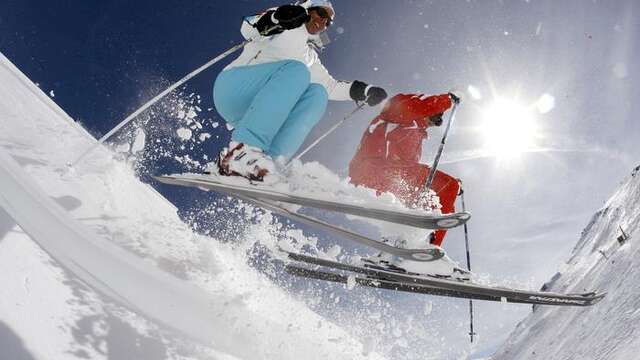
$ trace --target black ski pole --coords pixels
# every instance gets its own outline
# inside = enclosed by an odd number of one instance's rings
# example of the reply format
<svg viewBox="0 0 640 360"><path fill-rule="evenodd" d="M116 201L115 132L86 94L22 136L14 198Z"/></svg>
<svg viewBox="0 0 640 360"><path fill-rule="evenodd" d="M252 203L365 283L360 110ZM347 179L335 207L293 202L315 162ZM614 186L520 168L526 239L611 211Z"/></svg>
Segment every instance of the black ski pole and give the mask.
<svg viewBox="0 0 640 360"><path fill-rule="evenodd" d="M443 135L440 146L436 155L428 177L425 190L431 189L432 184L440 159L441 155L442 155L448 134L454 120L456 111L459 104L461 100L456 100L458 101L454 101L454 105L450 114L446 129Z"/></svg>
<svg viewBox="0 0 640 360"><path fill-rule="evenodd" d="M470 254L469 245L468 226L466 221L463 226L464 227L465 241L466 252L467 268L470 273L471 269ZM470 298L469 303L470 329L469 333L470 337L470 342L473 343L475 332L474 332L473 309L473 302ZM461 186L460 194L462 203L462 208L463 212L466 211L466 206L464 196L464 191L462 187L462 181L458 180Z"/></svg>

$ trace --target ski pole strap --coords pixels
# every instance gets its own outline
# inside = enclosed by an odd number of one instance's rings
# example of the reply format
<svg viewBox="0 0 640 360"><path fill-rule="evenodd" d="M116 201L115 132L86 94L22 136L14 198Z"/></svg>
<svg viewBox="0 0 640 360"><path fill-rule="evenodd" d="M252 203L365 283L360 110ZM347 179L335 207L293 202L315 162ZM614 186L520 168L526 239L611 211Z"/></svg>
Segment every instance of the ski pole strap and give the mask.
<svg viewBox="0 0 640 360"><path fill-rule="evenodd" d="M436 155L427 180L425 192L431 189L432 184L441 156L443 152L447 137L453 122L455 118L455 116L459 102L455 102L449 117L448 121L447 126L443 135L440 146Z"/></svg>

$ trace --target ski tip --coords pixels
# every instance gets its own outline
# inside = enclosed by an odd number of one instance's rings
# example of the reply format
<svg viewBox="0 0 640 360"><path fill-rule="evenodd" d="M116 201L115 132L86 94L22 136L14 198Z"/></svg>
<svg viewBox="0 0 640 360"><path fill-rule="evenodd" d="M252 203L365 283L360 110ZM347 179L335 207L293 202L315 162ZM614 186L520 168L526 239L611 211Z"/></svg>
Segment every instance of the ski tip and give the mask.
<svg viewBox="0 0 640 360"><path fill-rule="evenodd" d="M602 300L607 294L606 292L599 292L594 291L590 292L578 294L575 295L584 298L585 301L583 305L585 306L589 306L594 305Z"/></svg>
<svg viewBox="0 0 640 360"><path fill-rule="evenodd" d="M594 292L592 296L593 299L592 304L594 304L602 300L607 294L607 292L597 293Z"/></svg>
<svg viewBox="0 0 640 360"><path fill-rule="evenodd" d="M448 229L456 227L465 224L471 217L471 213L466 211L452 214L447 214L442 216L442 218L436 221L436 227L443 229Z"/></svg>

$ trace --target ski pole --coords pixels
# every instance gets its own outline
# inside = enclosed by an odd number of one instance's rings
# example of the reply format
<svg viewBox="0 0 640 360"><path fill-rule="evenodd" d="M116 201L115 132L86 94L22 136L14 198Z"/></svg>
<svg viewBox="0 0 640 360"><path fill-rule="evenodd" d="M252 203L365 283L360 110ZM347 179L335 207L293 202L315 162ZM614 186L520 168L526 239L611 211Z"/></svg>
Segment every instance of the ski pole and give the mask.
<svg viewBox="0 0 640 360"><path fill-rule="evenodd" d="M466 221L463 226L464 228L465 240L466 254L467 268L470 273L471 269L470 254L469 245L468 226ZM470 337L470 342L473 343L475 332L474 333L473 310L473 302L470 298L469 303L470 329L469 333ZM460 194L462 203L462 209L464 213L466 209L464 195L464 191L461 186ZM459 180L460 186L463 183Z"/></svg>
<svg viewBox="0 0 640 360"><path fill-rule="evenodd" d="M365 103L362 102L352 111L348 114L340 121L333 126L326 132L317 139L311 144L292 160L289 161L285 167L286 170L293 162L293 160L297 160L301 158L305 154L318 144L322 140L327 136L337 129L340 125L350 118L364 107Z"/></svg>
<svg viewBox="0 0 640 360"><path fill-rule="evenodd" d="M211 60L187 75L153 98L131 114L110 131L99 139L98 142L92 145L76 159L67 165L72 167L79 163L83 158L89 154L108 139L119 130L126 125L144 111L157 102L166 95L212 65L220 61L243 47L254 39L250 38L234 46Z"/></svg>
<svg viewBox="0 0 640 360"><path fill-rule="evenodd" d="M447 137L453 122L455 118L455 116L460 100L454 102L454 105L449 117L448 121L447 126L443 135L440 146L436 155L428 177L425 190L431 189L432 184L441 156L443 152Z"/></svg>

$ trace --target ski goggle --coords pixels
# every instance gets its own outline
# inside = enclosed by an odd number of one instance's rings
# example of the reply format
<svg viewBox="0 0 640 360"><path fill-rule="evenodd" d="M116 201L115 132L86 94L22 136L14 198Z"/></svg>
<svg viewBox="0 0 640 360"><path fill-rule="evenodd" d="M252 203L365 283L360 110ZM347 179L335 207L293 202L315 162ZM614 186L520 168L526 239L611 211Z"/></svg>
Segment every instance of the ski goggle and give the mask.
<svg viewBox="0 0 640 360"><path fill-rule="evenodd" d="M444 115L441 113L434 115L429 118L430 122L434 124L436 126L441 126L443 122L442 116Z"/></svg>
<svg viewBox="0 0 640 360"><path fill-rule="evenodd" d="M312 7L308 8L308 11L314 11L322 18L327 20L326 25L326 27L328 27L332 24L333 20L333 19L329 12L326 8L318 6L314 7Z"/></svg>

